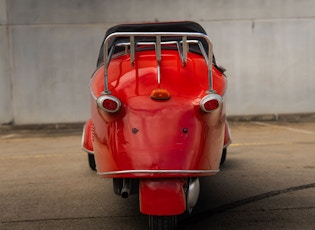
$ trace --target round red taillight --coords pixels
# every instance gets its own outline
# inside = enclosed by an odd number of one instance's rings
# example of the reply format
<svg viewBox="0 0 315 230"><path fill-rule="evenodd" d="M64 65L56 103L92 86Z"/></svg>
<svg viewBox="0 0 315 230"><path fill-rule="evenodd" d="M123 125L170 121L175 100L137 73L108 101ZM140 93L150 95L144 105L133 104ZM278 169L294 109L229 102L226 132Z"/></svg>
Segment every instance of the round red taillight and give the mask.
<svg viewBox="0 0 315 230"><path fill-rule="evenodd" d="M219 103L217 99L212 99L208 101L204 104L205 111L206 110L208 111L213 110L219 107Z"/></svg>
<svg viewBox="0 0 315 230"><path fill-rule="evenodd" d="M98 98L97 99L96 101L99 108L107 112L113 113L117 112L120 108L121 107L121 103L119 99L113 96L109 95L103 95Z"/></svg>
<svg viewBox="0 0 315 230"><path fill-rule="evenodd" d="M108 99L105 99L102 104L104 109L112 111L115 111L117 109L118 105L118 103L116 101Z"/></svg>
<svg viewBox="0 0 315 230"><path fill-rule="evenodd" d="M206 112L210 112L216 109L221 106L222 101L222 97L220 95L213 93L204 97L200 102L200 106L202 110L202 111Z"/></svg>

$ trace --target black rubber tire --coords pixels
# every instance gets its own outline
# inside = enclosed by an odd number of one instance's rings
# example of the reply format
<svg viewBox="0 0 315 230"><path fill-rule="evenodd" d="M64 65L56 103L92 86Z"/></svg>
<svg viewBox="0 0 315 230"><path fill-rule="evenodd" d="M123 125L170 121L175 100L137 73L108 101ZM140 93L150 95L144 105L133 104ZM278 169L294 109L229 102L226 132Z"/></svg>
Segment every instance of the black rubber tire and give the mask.
<svg viewBox="0 0 315 230"><path fill-rule="evenodd" d="M220 163L221 167L223 165L226 159L227 152L227 148L224 148L222 151L222 155Z"/></svg>
<svg viewBox="0 0 315 230"><path fill-rule="evenodd" d="M119 196L121 195L121 191L123 186L123 179L121 178L113 178L113 185L114 193Z"/></svg>
<svg viewBox="0 0 315 230"><path fill-rule="evenodd" d="M158 216L150 215L149 218L149 229L152 230L176 230L177 228L177 216Z"/></svg>
<svg viewBox="0 0 315 230"><path fill-rule="evenodd" d="M96 165L95 161L94 154L92 154L88 153L88 159L89 167L94 171L96 171Z"/></svg>

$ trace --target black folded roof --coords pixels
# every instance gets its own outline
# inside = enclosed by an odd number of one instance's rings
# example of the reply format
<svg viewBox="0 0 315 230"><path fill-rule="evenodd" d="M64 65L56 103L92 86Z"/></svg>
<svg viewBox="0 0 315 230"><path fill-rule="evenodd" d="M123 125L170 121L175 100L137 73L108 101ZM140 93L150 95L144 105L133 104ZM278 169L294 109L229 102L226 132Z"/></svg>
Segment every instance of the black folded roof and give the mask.
<svg viewBox="0 0 315 230"><path fill-rule="evenodd" d="M126 24L118 25L114 26L107 30L105 37L105 40L108 35L109 35L116 32L191 32L207 34L206 33L202 26L195 22L188 21L184 21L182 22L173 22L153 23L131 24Z"/></svg>

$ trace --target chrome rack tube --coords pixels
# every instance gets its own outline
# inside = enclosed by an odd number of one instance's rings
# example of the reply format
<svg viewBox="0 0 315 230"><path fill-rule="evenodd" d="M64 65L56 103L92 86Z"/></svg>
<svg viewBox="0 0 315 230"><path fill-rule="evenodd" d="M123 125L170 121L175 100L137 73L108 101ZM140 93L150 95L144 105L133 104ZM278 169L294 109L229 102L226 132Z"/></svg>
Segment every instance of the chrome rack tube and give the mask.
<svg viewBox="0 0 315 230"><path fill-rule="evenodd" d="M158 35L156 37L156 51L157 67L157 79L159 85L161 82L160 68L161 56L161 37L162 36Z"/></svg>
<svg viewBox="0 0 315 230"><path fill-rule="evenodd" d="M130 38L130 58L131 66L134 66L135 58L135 45L136 47L135 41L135 37L131 35Z"/></svg>
<svg viewBox="0 0 315 230"><path fill-rule="evenodd" d="M189 48L187 42L187 36L183 36L182 39L182 45L183 61L183 66L185 66L187 62L187 57Z"/></svg>
<svg viewBox="0 0 315 230"><path fill-rule="evenodd" d="M155 37L156 41L156 51L157 55L158 67L159 68L159 64L161 60L161 51L162 37L182 37L182 56L184 65L187 61L187 54L189 50L188 44L189 42L189 37L194 38L192 39L200 38L204 39L208 45L208 55L205 54L207 53L201 43L199 46L206 62L208 67L209 89L206 93L214 93L215 91L213 88L212 66L213 56L213 50L212 43L210 39L207 35L201 33L179 32L118 32L110 34L105 40L104 43L104 94L111 94L108 88L108 68L109 64L114 48L115 47L111 47L111 50L108 54L109 45L110 41L118 37L129 37L130 41L130 60L132 66L135 60L135 37ZM159 69L158 70L158 81L160 81Z"/></svg>
<svg viewBox="0 0 315 230"><path fill-rule="evenodd" d="M108 42L105 42L104 40L104 53L103 51L104 59L104 90L103 94L111 94L111 93L108 89L108 68L111 57L111 55L113 51L113 49L112 48L109 54L108 53Z"/></svg>

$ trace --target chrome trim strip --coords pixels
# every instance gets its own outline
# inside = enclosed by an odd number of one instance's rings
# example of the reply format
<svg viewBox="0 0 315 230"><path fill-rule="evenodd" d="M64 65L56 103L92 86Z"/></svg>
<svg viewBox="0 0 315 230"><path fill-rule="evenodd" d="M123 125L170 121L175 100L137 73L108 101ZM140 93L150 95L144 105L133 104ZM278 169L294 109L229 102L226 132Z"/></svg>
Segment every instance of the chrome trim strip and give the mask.
<svg viewBox="0 0 315 230"><path fill-rule="evenodd" d="M228 143L223 146L223 148L227 148L232 142L233 141L229 141Z"/></svg>
<svg viewBox="0 0 315 230"><path fill-rule="evenodd" d="M213 173L217 173L221 170L217 169L219 170L124 170L120 171L102 172L101 172L96 173L100 176L113 175L132 174L204 174Z"/></svg>
<svg viewBox="0 0 315 230"><path fill-rule="evenodd" d="M87 153L92 154L94 155L94 151L91 151L87 149L82 146L81 149Z"/></svg>

